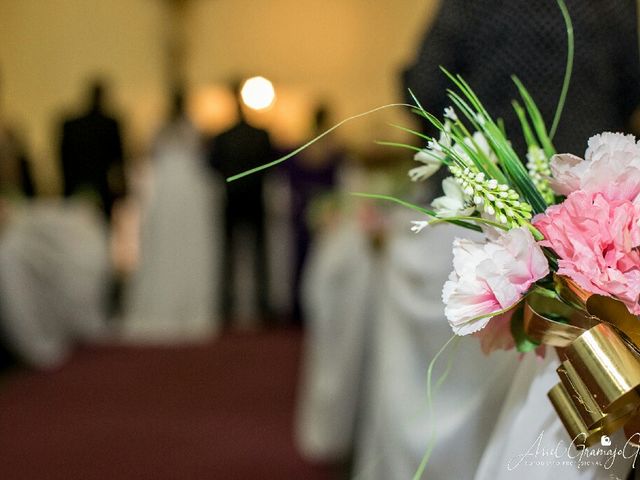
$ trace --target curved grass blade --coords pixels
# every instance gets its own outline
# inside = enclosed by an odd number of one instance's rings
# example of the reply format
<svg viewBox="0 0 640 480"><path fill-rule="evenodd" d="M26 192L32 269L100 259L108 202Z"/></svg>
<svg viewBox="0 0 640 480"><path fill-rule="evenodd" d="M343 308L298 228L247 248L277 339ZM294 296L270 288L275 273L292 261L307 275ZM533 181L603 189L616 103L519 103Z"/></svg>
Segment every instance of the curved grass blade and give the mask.
<svg viewBox="0 0 640 480"><path fill-rule="evenodd" d="M401 106L404 107L414 107L413 105L401 103L394 103L381 106L359 114L346 118L298 148L291 152L275 160L254 168L250 169L227 178L226 182L230 183L257 172L268 169L283 162L296 155L341 126L346 123L356 119L384 109Z"/></svg>
<svg viewBox="0 0 640 480"><path fill-rule="evenodd" d="M429 136L415 130L405 127L404 126L392 123L389 123L389 125L398 129L405 132L412 134L421 138L425 140L430 140L431 138Z"/></svg>
<svg viewBox="0 0 640 480"><path fill-rule="evenodd" d="M567 35L567 60L562 88L551 129L548 137L552 140L555 135L564 107L569 87L572 74L574 58L574 33L571 18L564 0L557 0L558 5L562 13L565 23Z"/></svg>
<svg viewBox="0 0 640 480"><path fill-rule="evenodd" d="M428 366L427 375L427 406L431 425L429 439L425 453L413 477L413 480L421 480L435 445L436 435L435 429L433 425L435 419L433 417L433 401L432 382L433 370L437 360L451 343L458 337L454 334L440 349L433 358ZM439 380L438 383L442 383Z"/></svg>
<svg viewBox="0 0 640 480"><path fill-rule="evenodd" d="M411 145L397 142L383 141L376 141L375 143L379 145L397 147L408 149L418 152L420 152L422 149L418 147Z"/></svg>
<svg viewBox="0 0 640 480"><path fill-rule="evenodd" d="M534 135L524 110L516 100L512 101L512 105L515 111L520 122L524 137L526 142L528 146L535 146L539 147L538 141Z"/></svg>
<svg viewBox="0 0 640 480"><path fill-rule="evenodd" d="M518 89L537 136L545 153L549 158L556 153L548 133L546 127L543 117L531 95L520 80L513 74L512 79Z"/></svg>
<svg viewBox="0 0 640 480"><path fill-rule="evenodd" d="M358 197L389 201L403 206L428 216L441 220L435 211L428 209L419 206L392 196L379 194L374 194L355 192L351 192L350 194ZM481 232L482 230L480 227L472 223L464 221L441 219L445 222L450 223L476 231Z"/></svg>
<svg viewBox="0 0 640 480"><path fill-rule="evenodd" d="M459 74L455 76L441 66L442 70L448 77L460 90L463 96L469 101L470 105L455 92L449 92L449 96L461 109L469 119L485 136L500 160L501 165L506 175L511 181L511 185L532 207L535 213L540 213L546 210L547 206L543 198L533 184L524 166L499 127L493 120L471 88Z"/></svg>

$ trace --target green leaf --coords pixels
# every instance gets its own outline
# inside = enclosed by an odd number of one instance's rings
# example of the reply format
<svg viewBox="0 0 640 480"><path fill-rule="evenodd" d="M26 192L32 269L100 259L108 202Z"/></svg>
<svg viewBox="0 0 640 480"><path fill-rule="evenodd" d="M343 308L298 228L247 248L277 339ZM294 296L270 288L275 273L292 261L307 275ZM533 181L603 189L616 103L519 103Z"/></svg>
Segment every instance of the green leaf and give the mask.
<svg viewBox="0 0 640 480"><path fill-rule="evenodd" d="M498 118L497 120L497 124L500 130L505 137L507 137L506 127L505 126L504 121L502 118Z"/></svg>
<svg viewBox="0 0 640 480"><path fill-rule="evenodd" d="M534 350L540 345L527 337L524 328L524 306L520 306L513 314L511 318L511 333L514 339L517 352L526 353Z"/></svg>
<svg viewBox="0 0 640 480"><path fill-rule="evenodd" d="M465 99L461 98L457 93L449 91L449 96L459 109L478 130L482 132L498 157L500 165L510 184L521 196L524 201L530 204L535 214L546 211L547 205L544 199L533 183L527 171L499 126L495 123L471 88L460 75L454 76L445 69L441 67L443 71L460 90ZM534 101L529 97L532 108L537 111ZM502 183L501 178L495 178L490 171L488 175ZM541 123L542 129L545 123ZM538 119L542 119L541 114Z"/></svg>
<svg viewBox="0 0 640 480"><path fill-rule="evenodd" d="M524 110L516 100L512 101L512 105L517 115L521 125L524 137L528 147L534 146L539 147L538 142L534 135L530 125L527 118Z"/></svg>
<svg viewBox="0 0 640 480"><path fill-rule="evenodd" d="M440 221L457 225L475 231L481 232L482 230L479 226L464 220L449 219L437 217L437 212L427 209L406 201L387 195L362 193L358 192L351 192L351 195L366 198L390 201L398 204L423 214L437 219Z"/></svg>
<svg viewBox="0 0 640 480"><path fill-rule="evenodd" d="M464 138L459 134L451 137L459 144L461 148L465 149L465 153L471 158L477 168L487 176L496 180L500 183L507 184L507 179L501 170L483 154L472 151L464 142ZM483 132L482 128L475 118L475 113L471 107L458 95L454 91L449 91L449 97L454 104L469 121L478 132ZM467 132L467 136L472 139L471 134ZM475 145L476 149L479 151L478 145Z"/></svg>
<svg viewBox="0 0 640 480"><path fill-rule="evenodd" d="M406 144L397 142L381 141L376 141L375 143L379 145L396 147L408 149L413 151L420 152L422 149L418 147L411 145Z"/></svg>
<svg viewBox="0 0 640 480"><path fill-rule="evenodd" d="M396 124L392 123L388 124L396 128L405 132L410 133L421 138L425 140L429 140L430 138L429 136L422 133L406 127Z"/></svg>
<svg viewBox="0 0 640 480"><path fill-rule="evenodd" d="M535 102L520 80L515 75L511 77L518 89L532 123L541 145L547 156L549 158L555 154L555 149L548 134L544 120Z"/></svg>

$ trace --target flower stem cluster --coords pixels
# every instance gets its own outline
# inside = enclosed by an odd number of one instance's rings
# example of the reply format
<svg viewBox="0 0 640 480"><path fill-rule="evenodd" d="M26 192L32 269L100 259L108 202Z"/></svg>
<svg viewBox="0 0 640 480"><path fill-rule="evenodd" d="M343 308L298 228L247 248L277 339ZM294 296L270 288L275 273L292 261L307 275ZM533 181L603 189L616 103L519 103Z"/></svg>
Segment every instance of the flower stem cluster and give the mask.
<svg viewBox="0 0 640 480"><path fill-rule="evenodd" d="M449 169L467 196L471 198L477 209L495 217L497 221L511 228L527 224L532 217L532 209L530 205L521 201L518 193L507 185L500 184L494 179L487 179L484 173L478 171L476 167L461 167L453 164Z"/></svg>
<svg viewBox="0 0 640 480"><path fill-rule="evenodd" d="M549 204L555 203L555 197L547 179L551 176L549 161L543 150L539 146L531 145L527 155L527 167L531 179L545 201Z"/></svg>

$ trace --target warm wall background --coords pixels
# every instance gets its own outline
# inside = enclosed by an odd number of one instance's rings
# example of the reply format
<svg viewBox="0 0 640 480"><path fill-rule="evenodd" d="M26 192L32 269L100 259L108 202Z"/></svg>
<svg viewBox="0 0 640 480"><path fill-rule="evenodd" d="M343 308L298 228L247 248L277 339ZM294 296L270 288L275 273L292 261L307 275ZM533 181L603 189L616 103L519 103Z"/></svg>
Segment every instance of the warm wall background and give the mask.
<svg viewBox="0 0 640 480"><path fill-rule="evenodd" d="M388 103L401 100L398 72L411 59L422 32L435 10L436 2L432 0L375 1L367 0L271 0L267 1L245 0L192 0L187 17L187 76L193 84L224 81L238 74L261 74L270 78L289 95L306 98L311 104L317 98L332 102L336 120ZM405 118L400 110L377 114L347 126L339 132L351 143L361 147L368 147L374 139L383 139L396 134L386 122Z"/></svg>
<svg viewBox="0 0 640 480"><path fill-rule="evenodd" d="M437 0L0 0L0 112L22 131L34 162L39 189L46 193L58 192L57 151L58 121L63 113L77 109L83 99L83 83L97 72L111 78L115 111L123 118L128 149L132 156L139 155L162 120L170 64L169 42L179 32L182 36L182 75L192 89L218 88L235 75L260 74L271 78L282 95L269 115L281 138L292 141L304 135L310 110L317 98L331 102L335 120L401 99L397 73L412 56L421 34L435 10ZM366 118L342 129L341 134L355 148L370 148L372 140L392 138L396 133L387 125L388 121L408 121L404 113L388 111Z"/></svg>
<svg viewBox="0 0 640 480"><path fill-rule="evenodd" d="M50 193L58 190L57 153L57 135L59 118L66 112L73 112L84 99L84 84L96 73L111 79L114 108L123 118L128 147L135 149L147 140L151 127L158 124L164 81L163 53L160 42L166 20L162 1L151 0L0 0L0 64L2 109L8 118L24 132L34 164L38 186L42 191Z"/></svg>

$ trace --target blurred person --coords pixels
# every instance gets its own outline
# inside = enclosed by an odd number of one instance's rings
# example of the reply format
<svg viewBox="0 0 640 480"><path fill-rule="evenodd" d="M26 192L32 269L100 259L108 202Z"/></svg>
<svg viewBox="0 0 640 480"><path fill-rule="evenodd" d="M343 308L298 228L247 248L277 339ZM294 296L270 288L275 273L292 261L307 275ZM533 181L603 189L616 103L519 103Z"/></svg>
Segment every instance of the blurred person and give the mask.
<svg viewBox="0 0 640 480"><path fill-rule="evenodd" d="M310 209L315 202L331 192L335 186L338 167L345 156L345 149L337 143L334 136L328 136L310 146L298 155L283 164L282 168L288 177L291 200L291 213L295 250L295 256L293 268L293 321L297 324L304 324L301 306L301 294L302 274L311 241L311 232L309 226ZM325 105L319 105L313 116L312 138L326 131L331 126L328 121L329 117L329 111Z"/></svg>
<svg viewBox="0 0 640 480"><path fill-rule="evenodd" d="M111 211L115 200L124 194L125 190L123 167L123 149L119 121L107 115L105 108L106 86L102 81L97 80L89 85L86 111L80 116L68 118L63 122L61 135L60 154L64 183L64 193L67 197L76 193L86 191L96 196L107 219L111 219Z"/></svg>
<svg viewBox="0 0 640 480"><path fill-rule="evenodd" d="M268 298L269 293L265 228L264 174L260 172L234 182L226 183L224 280L223 287L223 309L225 321L229 322L233 313L233 304L235 277L234 264L238 247L238 238L241 231L247 231L253 247L253 276L259 317L268 322L271 318L271 311ZM225 179L233 175L264 164L272 160L274 155L268 131L254 127L247 122L242 105L241 94L242 82L233 85L237 108L238 122L229 129L214 137L210 145L209 164Z"/></svg>
<svg viewBox="0 0 640 480"><path fill-rule="evenodd" d="M172 98L172 108L168 122L158 133L154 142L150 170L150 191L148 197L142 200L140 235L140 262L124 293L123 333L125 338L138 342L155 342L168 343L201 341L209 339L218 329L219 319L220 263L222 230L220 221L221 187L210 180L205 162L206 158L202 138L186 114L184 93L177 89Z"/></svg>
<svg viewBox="0 0 640 480"><path fill-rule="evenodd" d="M24 146L12 125L6 120L3 114L2 103L3 90L2 79L0 74L0 234L9 214L11 202L21 197L34 197L35 191L29 160ZM2 320L0 318L0 370L14 364L13 356L6 344L6 334L3 334Z"/></svg>
<svg viewBox="0 0 640 480"><path fill-rule="evenodd" d="M511 100L519 97L510 75L518 76L535 100L549 129L550 128L561 91L565 70L567 45L565 24L555 0L447 0L442 2L435 21L425 34L415 61L403 74L405 92L410 88L427 111L438 114L451 103L443 93L453 85L440 70L439 65L447 68L451 73L460 74L471 86L491 115L504 120L507 134L522 159L526 151L520 125L511 105ZM572 78L561 122L553 140L558 152L582 153L590 136L603 131L630 131L630 118L640 103L640 71L638 45L636 4L634 0L611 1L607 0L566 0L575 33L575 57Z"/></svg>
<svg viewBox="0 0 640 480"><path fill-rule="evenodd" d="M370 153L367 163L354 162L352 156L341 165L335 192L315 201L308 226L312 233L308 257L303 268L301 298L305 321L305 338L302 367L298 393L294 430L297 447L306 458L316 463L335 463L347 465L352 457L364 415L373 369L372 360L375 356L372 345L376 330L379 298L384 294L381 281L386 265L386 239L388 234L389 204L367 199L357 199L345 193L352 191L363 191L394 194L397 161L372 166Z"/></svg>
<svg viewBox="0 0 640 480"><path fill-rule="evenodd" d="M302 288L302 304L306 319L304 353L296 408L295 437L297 446L304 457L316 463L335 463L346 464L353 452L358 423L362 418L363 396L366 392L371 357L370 344L378 298L381 293L379 279L382 271L386 213L383 206L369 201L351 201L325 205L313 225L315 229L303 275Z"/></svg>
<svg viewBox="0 0 640 480"><path fill-rule="evenodd" d="M4 118L2 107L2 78L0 74L0 196L21 196L32 197L36 194L29 160L25 146L16 132L15 128Z"/></svg>
<svg viewBox="0 0 640 480"><path fill-rule="evenodd" d="M58 368L68 359L78 343L102 341L109 334L106 306L110 273L106 224L102 216L90 199L79 196L64 200L40 200L33 203L10 206L0 236L0 322L9 350L31 367L42 369Z"/></svg>
<svg viewBox="0 0 640 480"><path fill-rule="evenodd" d="M30 162L27 155L26 150L15 131L8 124L3 122L0 116L0 195L5 196L17 196L31 197L35 196L35 188L31 171Z"/></svg>

